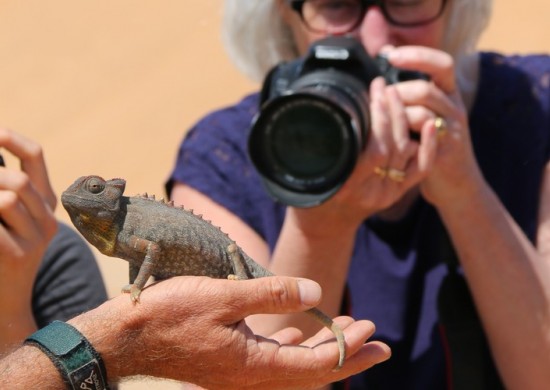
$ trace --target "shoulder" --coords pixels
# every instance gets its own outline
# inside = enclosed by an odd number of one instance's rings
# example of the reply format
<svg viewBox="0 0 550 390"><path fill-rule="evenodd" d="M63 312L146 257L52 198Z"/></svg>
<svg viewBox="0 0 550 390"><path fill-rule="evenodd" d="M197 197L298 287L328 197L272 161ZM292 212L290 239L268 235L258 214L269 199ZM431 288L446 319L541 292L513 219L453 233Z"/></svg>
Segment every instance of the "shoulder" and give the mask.
<svg viewBox="0 0 550 390"><path fill-rule="evenodd" d="M477 106L489 111L498 110L502 112L515 111L521 107L524 119L526 115L534 118L538 115L543 117L546 123L550 118L550 56L543 54L517 55L506 55L489 52L481 52L480 75L478 93ZM540 127L546 127L543 123Z"/></svg>
<svg viewBox="0 0 550 390"><path fill-rule="evenodd" d="M187 165L195 160L213 160L217 162L234 161L246 161L246 155L248 132L254 116L258 111L259 94L253 94L246 97L236 104L210 112L189 129L179 147L178 161L187 161Z"/></svg>
<svg viewBox="0 0 550 390"><path fill-rule="evenodd" d="M244 129L248 129L254 116L258 112L259 98L259 94L255 93L247 96L236 104L218 109L209 113L198 121L189 131L186 138L202 136L213 136L225 138L242 134Z"/></svg>
<svg viewBox="0 0 550 390"><path fill-rule="evenodd" d="M524 55L514 54L508 55L492 52L481 52L481 59L482 67L487 68L491 68L498 71L502 71L506 72L519 71L525 74L542 74L550 72L550 55L546 54L528 54Z"/></svg>
<svg viewBox="0 0 550 390"><path fill-rule="evenodd" d="M482 53L479 86L475 104L470 115L471 133L477 160L487 181L499 196L504 205L531 239L535 232L533 222L537 216L542 175L550 155L550 55L505 55L494 53Z"/></svg>
<svg viewBox="0 0 550 390"><path fill-rule="evenodd" d="M529 88L533 88L533 91L545 95L550 94L550 55L544 54L514 55L507 55L490 52L483 52L481 55L481 76L483 81L493 84L500 90L508 89L512 91L516 88L523 86Z"/></svg>

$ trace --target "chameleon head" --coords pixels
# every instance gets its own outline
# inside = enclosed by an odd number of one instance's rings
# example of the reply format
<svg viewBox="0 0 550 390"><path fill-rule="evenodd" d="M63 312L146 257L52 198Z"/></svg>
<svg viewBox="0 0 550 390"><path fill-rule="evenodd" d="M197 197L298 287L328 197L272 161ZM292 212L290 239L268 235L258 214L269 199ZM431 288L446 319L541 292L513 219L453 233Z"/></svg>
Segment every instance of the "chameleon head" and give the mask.
<svg viewBox="0 0 550 390"><path fill-rule="evenodd" d="M83 224L91 223L112 222L117 215L120 209L120 203L125 187L126 182L122 179L114 179L106 181L102 178L98 176L84 176L76 180L68 189L64 191L61 197L61 201L64 207L67 211L74 225L78 228Z"/></svg>

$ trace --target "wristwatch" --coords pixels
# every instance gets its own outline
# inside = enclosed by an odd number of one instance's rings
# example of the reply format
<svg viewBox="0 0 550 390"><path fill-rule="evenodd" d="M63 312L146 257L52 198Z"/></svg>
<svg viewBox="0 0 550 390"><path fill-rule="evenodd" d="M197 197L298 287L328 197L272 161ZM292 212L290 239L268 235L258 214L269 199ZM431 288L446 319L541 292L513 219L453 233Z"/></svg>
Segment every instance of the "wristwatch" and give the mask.
<svg viewBox="0 0 550 390"><path fill-rule="evenodd" d="M102 358L89 342L76 328L62 321L54 321L45 327L39 330L30 336L25 340L25 344L33 345L39 348L49 357L60 373L69 389L80 390L109 390L107 380L106 370Z"/></svg>

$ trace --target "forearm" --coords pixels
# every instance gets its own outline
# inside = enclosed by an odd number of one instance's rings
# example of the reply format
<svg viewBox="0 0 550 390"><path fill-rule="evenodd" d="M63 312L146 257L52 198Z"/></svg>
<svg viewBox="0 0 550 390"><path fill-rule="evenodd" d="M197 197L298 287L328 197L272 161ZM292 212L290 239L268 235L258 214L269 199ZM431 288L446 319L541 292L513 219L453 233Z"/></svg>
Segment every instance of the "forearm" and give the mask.
<svg viewBox="0 0 550 390"><path fill-rule="evenodd" d="M19 344L28 336L38 329L37 328L32 314L30 310L30 303L24 312L10 314L3 311L1 322L0 320L0 356Z"/></svg>
<svg viewBox="0 0 550 390"><path fill-rule="evenodd" d="M47 356L37 348L32 346L22 346L11 354L0 360L0 388L5 389L62 389L64 386L61 376L53 364Z"/></svg>
<svg viewBox="0 0 550 390"><path fill-rule="evenodd" d="M455 201L451 207L440 208L440 213L451 236L483 323L495 359L500 372L508 388L540 388L541 384L548 383L550 372L547 368L550 364L550 271L547 261L540 256L532 244L513 220L494 193L485 185L481 185L477 191L459 201Z"/></svg>
<svg viewBox="0 0 550 390"><path fill-rule="evenodd" d="M113 321L113 318L123 318L123 316L117 316L112 313L125 304L120 297L116 303L104 306L103 310L94 310L68 321L84 335L101 355L105 363L109 381L113 382L117 379L137 373L141 369L130 364L123 358L126 346L124 341L129 339L125 333L129 322L125 319L133 317L128 315L124 316L124 321ZM0 361L0 388L13 388L20 389L29 388L52 389L61 389L65 386L60 373L45 353L35 346L31 345L23 345ZM25 335L23 339L32 333L32 331ZM129 302L127 306L131 306Z"/></svg>
<svg viewBox="0 0 550 390"><path fill-rule="evenodd" d="M24 341L25 338L38 329L33 315L31 302L32 282L33 277L30 278L26 275L21 277L10 274L14 277L9 280L4 280L3 284L0 288L0 296L4 297L0 305L0 311L2 314L0 317L0 356ZM9 299L4 298L9 297Z"/></svg>

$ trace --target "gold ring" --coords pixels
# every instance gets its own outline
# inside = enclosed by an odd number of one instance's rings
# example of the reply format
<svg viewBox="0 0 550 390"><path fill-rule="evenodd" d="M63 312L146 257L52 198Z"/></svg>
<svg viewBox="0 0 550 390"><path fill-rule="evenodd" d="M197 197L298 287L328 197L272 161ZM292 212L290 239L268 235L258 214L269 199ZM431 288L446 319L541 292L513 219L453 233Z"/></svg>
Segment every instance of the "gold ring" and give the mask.
<svg viewBox="0 0 550 390"><path fill-rule="evenodd" d="M388 170L384 168L382 168L378 166L374 167L374 173L382 178L385 178L388 174Z"/></svg>
<svg viewBox="0 0 550 390"><path fill-rule="evenodd" d="M447 123L445 119L439 116L437 116L434 122L434 126L436 130L438 138L440 138L444 136L448 131L447 127Z"/></svg>
<svg viewBox="0 0 550 390"><path fill-rule="evenodd" d="M396 182L400 183L404 181L406 177L406 172L404 171L399 170L395 169L389 169L387 172L387 174L388 178Z"/></svg>

